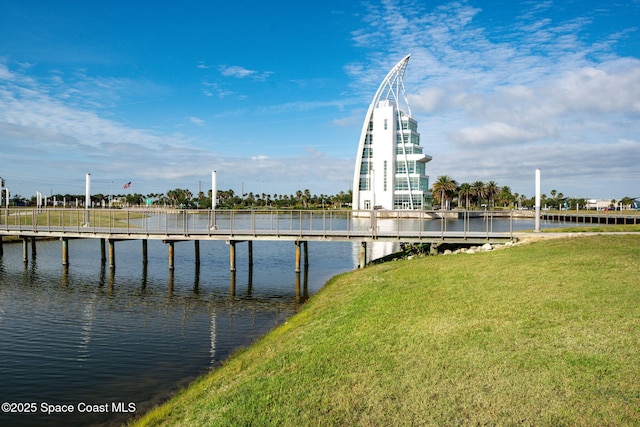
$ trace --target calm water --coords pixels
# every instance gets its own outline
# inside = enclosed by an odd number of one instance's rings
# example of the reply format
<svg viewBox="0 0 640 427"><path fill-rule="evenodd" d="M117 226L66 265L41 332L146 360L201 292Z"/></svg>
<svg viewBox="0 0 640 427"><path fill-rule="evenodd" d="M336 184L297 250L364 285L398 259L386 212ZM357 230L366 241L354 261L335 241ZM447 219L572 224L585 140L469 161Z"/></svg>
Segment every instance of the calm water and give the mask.
<svg viewBox="0 0 640 427"><path fill-rule="evenodd" d="M234 279L230 275L228 246L223 242L200 242L201 266L194 266L194 245L190 242L175 243L175 272L168 270L167 245L157 241L148 241L148 266L143 269L141 241L116 242L116 269L101 266L98 240L70 240L69 249L70 267L61 266L61 244L57 241L37 242L37 255L23 265L21 244L4 244L4 255L0 259L0 402L15 403L0 412L0 425L26 426L47 425L116 425L164 400L196 377L214 368L238 347L246 346L296 312L301 302L314 293L333 275L353 269L357 264L359 245L345 242L309 242L309 273L297 276L294 272L294 246L292 242L253 242L254 269L249 273L246 244L237 244L237 272ZM372 257L384 256L397 248L391 244L381 244L369 250ZM533 221L515 221L514 229L532 229ZM494 221L493 231L509 230L508 221ZM70 413L45 414L44 410L74 410ZM480 221L471 226L472 230L487 226ZM461 225L453 220L447 227L452 230ZM6 410L33 411L27 414L10 413ZM437 221L431 221L429 227L440 227Z"/></svg>

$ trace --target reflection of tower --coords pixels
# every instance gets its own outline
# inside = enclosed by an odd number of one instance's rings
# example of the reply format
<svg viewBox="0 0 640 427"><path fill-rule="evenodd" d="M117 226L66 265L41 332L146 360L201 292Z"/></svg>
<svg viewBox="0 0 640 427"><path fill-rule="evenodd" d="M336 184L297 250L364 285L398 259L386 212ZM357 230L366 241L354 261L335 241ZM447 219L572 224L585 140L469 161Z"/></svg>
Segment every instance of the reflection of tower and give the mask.
<svg viewBox="0 0 640 427"><path fill-rule="evenodd" d="M210 354L211 366L215 365L216 359L216 349L217 327L217 309L215 305L212 305L211 321L210 336Z"/></svg>
<svg viewBox="0 0 640 427"><path fill-rule="evenodd" d="M95 292L90 299L86 301L83 306L81 324L81 330L80 343L78 347L79 352L78 357L78 361L83 361L88 359L89 355L89 345L92 339L93 333L93 324L96 317L97 294Z"/></svg>
<svg viewBox="0 0 640 427"><path fill-rule="evenodd" d="M430 207L431 197L429 190L428 177L425 173L425 164L431 160L430 156L423 154L416 122L412 117L404 88L403 78L410 56L406 55L387 75L379 87L370 105L363 125L359 142L354 174L352 208L360 210L368 210L376 207L389 210L396 209L421 209Z"/></svg>
<svg viewBox="0 0 640 427"><path fill-rule="evenodd" d="M367 242L367 256L366 263L379 259L394 253L400 251L400 246L398 242L392 242L376 241L376 242ZM359 266L360 248L360 243L353 242L352 247L352 257L354 266Z"/></svg>

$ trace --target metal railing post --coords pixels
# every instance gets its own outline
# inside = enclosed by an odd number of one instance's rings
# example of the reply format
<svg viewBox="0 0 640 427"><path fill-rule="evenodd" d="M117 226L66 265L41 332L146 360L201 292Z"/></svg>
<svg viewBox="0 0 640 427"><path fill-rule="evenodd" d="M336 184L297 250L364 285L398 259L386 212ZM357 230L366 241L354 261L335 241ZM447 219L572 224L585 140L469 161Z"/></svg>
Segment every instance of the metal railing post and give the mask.
<svg viewBox="0 0 640 427"><path fill-rule="evenodd" d="M255 238L256 234L256 212L252 210L251 213L251 222L250 220L251 228L251 235L252 233Z"/></svg>
<svg viewBox="0 0 640 427"><path fill-rule="evenodd" d="M510 237L512 241L513 239L513 218L514 212L515 211L511 210L510 215Z"/></svg>

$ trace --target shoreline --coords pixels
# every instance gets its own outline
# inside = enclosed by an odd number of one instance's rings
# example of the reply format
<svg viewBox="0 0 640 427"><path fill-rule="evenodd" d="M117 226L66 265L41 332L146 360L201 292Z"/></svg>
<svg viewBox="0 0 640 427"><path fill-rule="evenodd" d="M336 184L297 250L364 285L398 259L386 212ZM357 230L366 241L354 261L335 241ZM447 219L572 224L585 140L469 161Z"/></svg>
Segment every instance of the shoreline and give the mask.
<svg viewBox="0 0 640 427"><path fill-rule="evenodd" d="M522 241L511 250L493 251L472 257L429 257L376 265L335 276L289 320L228 359L221 368L198 379L167 402L132 421L131 425L169 425L207 422L214 425L229 423L257 423L298 425L318 419L320 413L325 423L390 424L418 422L428 415L433 424L516 422L525 418L543 426L564 423L608 424L633 420L635 398L628 402L623 397L633 391L615 380L607 387L622 387L615 398L593 390L593 383L582 375L566 376L565 357L582 350L547 340L548 332L522 337L519 324L541 318L546 322L530 324L537 330L549 324L561 326L572 340L586 340L593 346L603 345L599 339L611 340L606 357L611 358L612 378L637 378L640 366L628 356L629 347L616 344L635 336L634 309L618 310L640 300L638 287L615 263L631 269L637 252L637 233L615 233L621 239L613 239L610 233L523 233ZM631 292L632 298L623 297L608 308L623 315L627 330L608 330L616 321L593 324L590 312L603 316L601 293L612 296L606 285L609 269L601 263L609 263L622 278L616 284ZM565 319L555 305L543 305L546 299L576 301L573 293L590 297L580 316ZM447 321L448 306L460 299L463 309L457 316L462 316L444 336L432 321ZM544 371L530 378L528 366L547 352L562 352L545 362ZM485 375L492 372L512 378L493 391L483 387ZM493 337L487 352L466 337L482 331ZM433 340L430 356L418 350L426 339ZM508 347L511 341L529 343L514 354ZM598 267L575 270L573 260L588 266L598 258ZM420 398L441 387L443 394L436 400ZM477 405L477 398L487 399L487 407L465 408L464 404ZM437 370L422 370L439 360L446 365ZM398 401L385 398L396 389L404 397ZM462 341L441 341L452 333ZM459 389L450 383L463 373ZM404 344L394 350L388 345L399 340ZM424 312L438 316L425 323ZM545 416L536 411L544 407L551 415ZM495 406L501 408L501 417L490 409ZM566 283L561 287L552 286L558 279ZM411 402L403 411L396 405ZM544 271L555 271L545 280ZM569 396L583 396L577 403ZM587 372L599 367L586 365ZM454 400L446 399L446 395L459 396ZM532 304L539 308L532 312L528 309ZM515 315L523 321L508 320ZM557 386L566 391L558 395ZM487 296L478 299L477 291ZM404 331L399 336L389 331ZM609 407L604 416L601 407Z"/></svg>

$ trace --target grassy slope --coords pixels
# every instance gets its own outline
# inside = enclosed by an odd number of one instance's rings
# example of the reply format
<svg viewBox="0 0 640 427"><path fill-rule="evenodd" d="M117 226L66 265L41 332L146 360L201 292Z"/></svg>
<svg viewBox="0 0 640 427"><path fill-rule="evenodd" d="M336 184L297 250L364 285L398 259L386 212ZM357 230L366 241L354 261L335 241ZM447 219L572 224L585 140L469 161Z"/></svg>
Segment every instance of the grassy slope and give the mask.
<svg viewBox="0 0 640 427"><path fill-rule="evenodd" d="M144 416L139 425L457 425L461 424L590 425L628 425L640 422L640 236L597 236L551 240L483 254L430 257L378 265L336 277L295 316L248 349L241 351L217 371L199 380L165 405Z"/></svg>

